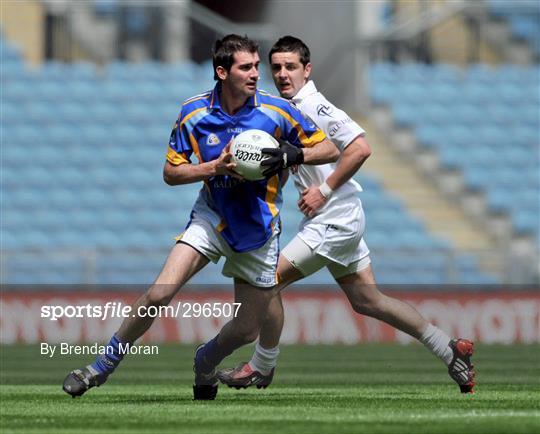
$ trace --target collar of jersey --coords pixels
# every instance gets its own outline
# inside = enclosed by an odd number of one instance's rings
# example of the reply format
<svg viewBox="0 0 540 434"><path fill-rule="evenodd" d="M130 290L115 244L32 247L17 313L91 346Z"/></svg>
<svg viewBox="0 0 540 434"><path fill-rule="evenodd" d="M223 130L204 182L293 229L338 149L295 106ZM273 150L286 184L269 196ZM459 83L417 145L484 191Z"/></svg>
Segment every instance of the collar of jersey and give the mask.
<svg viewBox="0 0 540 434"><path fill-rule="evenodd" d="M219 110L223 111L220 104L219 100L219 96L221 84L218 82L214 88L211 95L210 102L210 108L214 110ZM255 94L249 98L244 106L256 107L260 106L260 96L258 88Z"/></svg>
<svg viewBox="0 0 540 434"><path fill-rule="evenodd" d="M292 99L292 100L295 104L299 104L303 101L302 100L309 96L318 92L313 81L314 80L309 80Z"/></svg>

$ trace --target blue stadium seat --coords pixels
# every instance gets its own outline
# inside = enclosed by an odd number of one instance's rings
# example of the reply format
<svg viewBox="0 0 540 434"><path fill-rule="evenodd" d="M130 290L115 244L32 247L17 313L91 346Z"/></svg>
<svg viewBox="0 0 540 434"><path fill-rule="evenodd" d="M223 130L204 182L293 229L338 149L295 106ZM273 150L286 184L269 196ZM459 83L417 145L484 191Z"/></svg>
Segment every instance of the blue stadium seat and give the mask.
<svg viewBox="0 0 540 434"><path fill-rule="evenodd" d="M395 79L394 63L377 62L370 65L370 76L378 81L391 81Z"/></svg>
<svg viewBox="0 0 540 434"><path fill-rule="evenodd" d="M484 83L484 79L473 78L469 78L471 81L463 85L460 90L461 97L463 101L477 105L490 103L495 98L492 87L492 81L490 85L491 78L487 79ZM451 99L446 99L447 103Z"/></svg>
<svg viewBox="0 0 540 434"><path fill-rule="evenodd" d="M40 71L40 75L45 82L57 82L61 84L68 78L72 75L73 68L71 64L55 61L49 61L42 64Z"/></svg>
<svg viewBox="0 0 540 434"><path fill-rule="evenodd" d="M407 103L398 90L393 95L391 89L397 85L394 77L400 77L399 89L408 89L417 86L421 75L430 76L436 71L445 70L443 65L433 66L385 65L375 65L370 68L374 101L389 104L398 124L409 126L415 132L420 145L435 149L439 154L440 160L447 168L462 169L467 187L486 192L490 209L496 212L509 212L517 230L530 230L538 232L538 221L534 227L526 213L520 213L532 199L532 195L520 194L532 185L539 185L540 164L538 160L539 126L538 105L540 101L538 66L528 67L509 65L494 67L479 64L468 67L463 75L454 70L440 88L436 80L426 79L424 84L433 97L414 110L406 111ZM383 78L379 80L373 72L380 70ZM514 2L509 10L520 7ZM513 195L506 193L512 188Z"/></svg>
<svg viewBox="0 0 540 434"><path fill-rule="evenodd" d="M394 87L387 82L381 81L379 82L377 81L372 84L371 89L371 94L373 102L377 104L381 104L388 103L394 101L396 95Z"/></svg>
<svg viewBox="0 0 540 434"><path fill-rule="evenodd" d="M1 51L2 59L1 57L2 62L15 61L22 62L22 57L20 52L17 47L2 37L0 35L1 47Z"/></svg>
<svg viewBox="0 0 540 434"><path fill-rule="evenodd" d="M427 92L424 84L418 83L411 83L405 84L401 83L393 89L399 97L399 101L411 105L422 103L426 99L434 96Z"/></svg>
<svg viewBox="0 0 540 434"><path fill-rule="evenodd" d="M425 77L427 76L432 78L435 82L442 83L453 84L457 84L460 79L461 75L461 71L455 65L449 64L441 64L443 63L433 65L426 69L424 76Z"/></svg>
<svg viewBox="0 0 540 434"><path fill-rule="evenodd" d="M509 128L510 136L512 138L512 142L515 146L519 146L533 150L538 145L539 137L538 131L539 120L535 126L527 125L514 125Z"/></svg>
<svg viewBox="0 0 540 434"><path fill-rule="evenodd" d="M68 102L59 106L54 112L54 116L57 120L61 120L63 122L71 122L79 124L84 122L87 116L87 107L81 103Z"/></svg>
<svg viewBox="0 0 540 434"><path fill-rule="evenodd" d="M394 121L397 126L407 126L414 125L417 120L418 116L421 115L421 112L415 110L411 110L411 102L403 100L399 100L401 101L395 103L393 113L394 117Z"/></svg>
<svg viewBox="0 0 540 434"><path fill-rule="evenodd" d="M485 120L486 116L485 114L478 110L478 105L466 102L458 102L453 107L445 104L445 114L444 121L452 123L457 123L458 125L471 126L475 127L481 124ZM430 111L432 107L438 110L441 104L436 105L438 106L431 105L426 107L426 111Z"/></svg>
<svg viewBox="0 0 540 434"><path fill-rule="evenodd" d="M3 89L3 100L8 101L14 103L23 103L29 101L35 101L36 98L34 89L28 85L26 81L20 80L22 81L15 81L10 83L9 86L5 86Z"/></svg>
<svg viewBox="0 0 540 434"><path fill-rule="evenodd" d="M429 148L435 147L441 140L441 136L440 129L438 125L423 123L424 124L417 125L415 129L417 138L421 146Z"/></svg>
<svg viewBox="0 0 540 434"><path fill-rule="evenodd" d="M498 69L499 76L504 82L508 83L533 85L538 83L539 79L538 72L535 67L528 67L519 65L511 64L502 64Z"/></svg>
<svg viewBox="0 0 540 434"><path fill-rule="evenodd" d="M514 215L513 220L516 230L519 232L533 233L538 231L538 209L533 209L532 211L521 209Z"/></svg>
<svg viewBox="0 0 540 434"><path fill-rule="evenodd" d="M461 98L462 94L458 88L454 85L449 83L444 82L436 85L431 88L430 91L425 93L425 99L436 102L443 103L449 100L457 100Z"/></svg>
<svg viewBox="0 0 540 434"><path fill-rule="evenodd" d="M39 284L45 282L52 284L58 284L77 283L81 281L84 273L84 262L75 256L66 254L54 257L49 255L42 254L40 255L32 255L18 259L8 259L6 269L8 269L6 279L7 283L17 284Z"/></svg>
<svg viewBox="0 0 540 434"><path fill-rule="evenodd" d="M71 100L76 101L85 105L88 110L93 104L94 104L102 100L103 96L104 96L99 88L101 83L100 81L88 80L78 80L74 81L66 82L67 93L68 92Z"/></svg>
<svg viewBox="0 0 540 434"><path fill-rule="evenodd" d="M9 85L21 78L23 76L27 74L24 64L17 59L7 59L2 61L2 79L3 83Z"/></svg>
<svg viewBox="0 0 540 434"><path fill-rule="evenodd" d="M82 61L78 61L70 64L66 75L73 81L77 82L92 81L98 78L97 70L95 65L91 63Z"/></svg>

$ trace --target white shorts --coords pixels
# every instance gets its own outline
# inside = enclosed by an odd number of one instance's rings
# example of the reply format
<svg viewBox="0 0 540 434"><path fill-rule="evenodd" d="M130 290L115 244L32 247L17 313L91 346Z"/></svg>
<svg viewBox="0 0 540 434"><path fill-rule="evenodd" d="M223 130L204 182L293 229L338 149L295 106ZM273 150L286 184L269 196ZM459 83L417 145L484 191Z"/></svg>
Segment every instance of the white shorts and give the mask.
<svg viewBox="0 0 540 434"><path fill-rule="evenodd" d="M332 208L310 219L305 219L301 222L298 235L307 245L319 255L323 256L334 262L346 266L366 255L370 251L366 251L367 247L360 249L359 247L362 240L365 228L365 216L360 202L357 197L352 197L348 200L333 204Z"/></svg>
<svg viewBox="0 0 540 434"><path fill-rule="evenodd" d="M362 238L357 247L358 252L361 252L359 259L351 263L346 266L333 261L327 257L319 255L316 251L311 248L297 235L286 246L281 253L288 261L306 277L326 266L331 274L336 279L365 270L370 264L369 249Z"/></svg>
<svg viewBox="0 0 540 434"><path fill-rule="evenodd" d="M233 251L216 229L206 220L198 217L196 213L186 230L176 239L191 246L216 264L223 255L226 259L222 272L223 276L242 279L253 286L269 288L277 285L277 264L279 256L279 230L278 228L264 246L252 251L241 253Z"/></svg>
<svg viewBox="0 0 540 434"><path fill-rule="evenodd" d="M298 235L281 251L285 258L306 276L313 273L326 265L332 275L337 278L363 270L370 264L369 250L363 238L365 226L365 216L359 199L355 197L334 205L325 212L311 219L303 219Z"/></svg>

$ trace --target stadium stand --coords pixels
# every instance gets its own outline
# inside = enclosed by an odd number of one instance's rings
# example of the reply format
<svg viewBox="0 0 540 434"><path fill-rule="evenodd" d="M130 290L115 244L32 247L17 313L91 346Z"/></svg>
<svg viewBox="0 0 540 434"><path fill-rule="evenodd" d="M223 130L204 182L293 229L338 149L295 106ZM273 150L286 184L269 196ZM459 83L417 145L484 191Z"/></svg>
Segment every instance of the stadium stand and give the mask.
<svg viewBox="0 0 540 434"><path fill-rule="evenodd" d="M196 184L173 188L164 186L161 175L168 133L183 99L213 87L210 63L163 64L150 62L137 64L114 62L101 69L87 63L47 62L38 70L27 69L16 49L2 38L3 68L2 73L3 93L2 134L4 139L2 192L3 196L2 237L4 283L150 283L157 274L175 235L183 230L200 185ZM410 215L402 203L385 192L378 180L361 175L358 179L365 189L362 198L367 215L366 239L374 253L374 269L382 283L490 283L497 280L479 270L475 257L455 253L447 241L432 236L420 221ZM396 105L397 120L415 125L423 117L418 112L398 111L399 104L418 98L423 67L406 67L399 76L412 82L399 93L389 92L396 66L380 64L374 67L374 100ZM443 103L445 93L456 94L452 85L462 78L450 68L437 68L432 88L441 94L435 100L442 120L447 107ZM292 239L301 216L296 207L296 192L290 183L285 190L283 243ZM199 283L227 283L216 266L209 266L193 281ZM311 283L331 283L330 275L325 270L309 278ZM523 160L526 164L527 135L523 132L516 144L524 149ZM516 83L530 74L515 70ZM458 133L467 135L470 130L456 131L455 143L463 143ZM266 79L260 87L273 90L273 85ZM490 131L486 129L486 137L482 144L488 148ZM518 219L520 225L527 229L530 222ZM438 146L437 141L427 141L425 146Z"/></svg>
<svg viewBox="0 0 540 434"><path fill-rule="evenodd" d="M452 66L442 65L430 66L419 64L399 65L379 62L371 67L372 97L376 103L390 105L396 125L413 128L419 145L436 151L443 167L461 170L468 188L485 192L491 211L508 213L511 217L516 232L531 234L540 242L538 225L539 199L539 163L538 158L539 140L538 136L539 128L538 107L540 103L538 66L524 67L505 65L494 68L482 65L472 65L461 72Z"/></svg>

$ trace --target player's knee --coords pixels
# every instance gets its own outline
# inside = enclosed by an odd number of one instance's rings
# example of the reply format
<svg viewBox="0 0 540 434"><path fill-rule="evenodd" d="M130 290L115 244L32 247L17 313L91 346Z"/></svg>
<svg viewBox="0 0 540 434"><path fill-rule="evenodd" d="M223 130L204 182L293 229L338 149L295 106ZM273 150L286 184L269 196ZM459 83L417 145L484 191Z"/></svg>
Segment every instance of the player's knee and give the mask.
<svg viewBox="0 0 540 434"><path fill-rule="evenodd" d="M364 301L356 301L356 300L351 303L352 308L355 312L359 314L364 315L371 316L371 315L373 311L372 306L368 303Z"/></svg>
<svg viewBox="0 0 540 434"><path fill-rule="evenodd" d="M276 309L269 310L265 319L265 325L271 326L272 325L278 325L283 324L284 320L284 313L282 308L274 308Z"/></svg>
<svg viewBox="0 0 540 434"><path fill-rule="evenodd" d="M382 297L357 297L351 300L351 305L354 311L360 314L368 316L373 316L377 317L384 309L383 305L384 303Z"/></svg>

